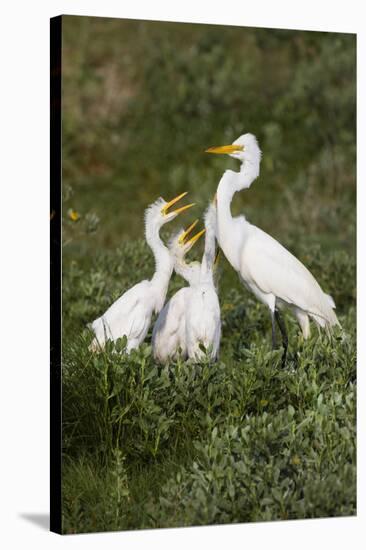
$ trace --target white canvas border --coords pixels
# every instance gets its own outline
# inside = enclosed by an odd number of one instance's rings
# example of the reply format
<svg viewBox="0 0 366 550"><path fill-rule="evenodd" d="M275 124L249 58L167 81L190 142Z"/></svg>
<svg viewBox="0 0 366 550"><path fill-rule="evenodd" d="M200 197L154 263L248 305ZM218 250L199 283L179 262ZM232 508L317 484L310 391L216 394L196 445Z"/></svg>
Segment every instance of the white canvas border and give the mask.
<svg viewBox="0 0 366 550"><path fill-rule="evenodd" d="M134 3L82 0L29 3L15 0L3 5L1 23L1 157L1 286L1 395L1 524L0 537L5 548L28 546L42 548L55 548L66 544L72 547L99 548L101 544L113 548L168 548L240 546L244 547L293 549L361 547L365 521L365 420L365 375L364 371L365 345L365 274L365 177L365 103L366 91L365 68L365 35L361 2L350 0L346 3L308 0L301 4L288 1L266 2L261 0L251 3L233 0L228 3L208 1L169 3L157 0ZM357 518L299 521L122 533L61 537L47 532L24 516L48 513L49 429L48 411L49 399L49 311L49 218L49 17L63 13L162 20L184 21L358 33L358 305L359 397L358 401L359 461L358 478L359 494Z"/></svg>

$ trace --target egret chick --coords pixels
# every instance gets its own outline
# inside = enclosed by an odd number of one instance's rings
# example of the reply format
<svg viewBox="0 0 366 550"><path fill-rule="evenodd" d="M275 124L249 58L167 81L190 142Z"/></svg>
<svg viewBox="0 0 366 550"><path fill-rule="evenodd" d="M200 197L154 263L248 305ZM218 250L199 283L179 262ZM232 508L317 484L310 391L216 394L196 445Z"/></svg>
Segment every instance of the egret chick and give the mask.
<svg viewBox="0 0 366 550"><path fill-rule="evenodd" d="M196 361L201 360L207 352L210 358L214 360L218 358L221 334L221 328L220 307L214 281L214 270L218 257L216 254L216 208L215 204L210 204L205 213L205 227L206 231L204 252L200 268L199 283L191 286L191 291L186 297L186 340L188 357Z"/></svg>
<svg viewBox="0 0 366 550"><path fill-rule="evenodd" d="M90 347L92 352L104 347L106 340L116 340L122 336L127 336L127 352L139 346L145 338L151 322L152 314L160 312L164 304L169 283L173 268L173 261L169 251L161 240L159 233L161 227L176 218L177 215L194 205L189 204L172 211L169 209L187 194L186 192L167 202L161 197L145 210L145 238L154 255L155 263L155 272L151 280L144 280L137 284L127 291L111 305L103 315L95 320L91 325L95 335Z"/></svg>
<svg viewBox="0 0 366 550"><path fill-rule="evenodd" d="M199 262L186 263L185 256L206 230L202 230L191 238L189 236L194 228L198 224L198 219L185 230L182 229L172 237L168 245L174 266L176 272L184 278L190 286L182 288L174 294L161 311L154 326L152 337L152 341L154 356L160 363L165 363L170 359L175 359L179 352L183 358L187 358L186 334L186 307L187 295L192 291L191 286L199 283L201 266Z"/></svg>
<svg viewBox="0 0 366 550"><path fill-rule="evenodd" d="M277 321L282 337L284 350L283 361L285 361L288 342L286 329L278 308L289 307L298 321L305 339L310 336L310 328L309 317L328 332L339 323L334 310L335 304L331 296L323 292L319 284L305 266L276 240L262 230L248 222L244 216L232 217L230 206L235 193L248 188L259 175L260 169L261 153L255 136L249 133L241 136L230 145L209 148L206 152L216 154L227 154L241 162L240 171L226 170L219 183L217 190L217 238L220 246L229 262L236 271L244 285L263 303L269 308L272 322L272 345L276 348L276 336L275 321Z"/></svg>

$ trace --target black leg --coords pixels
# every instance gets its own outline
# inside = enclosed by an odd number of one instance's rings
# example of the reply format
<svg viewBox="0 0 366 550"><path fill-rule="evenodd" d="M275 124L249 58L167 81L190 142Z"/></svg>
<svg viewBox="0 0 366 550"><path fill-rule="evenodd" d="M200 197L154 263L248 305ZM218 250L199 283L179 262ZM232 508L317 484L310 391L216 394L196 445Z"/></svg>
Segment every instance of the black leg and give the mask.
<svg viewBox="0 0 366 550"><path fill-rule="evenodd" d="M288 346L288 337L285 323L281 315L280 314L279 310L275 309L275 311L274 315L280 330L282 339L282 342L284 350L282 358L282 363L283 367L285 365Z"/></svg>
<svg viewBox="0 0 366 550"><path fill-rule="evenodd" d="M275 314L271 311L272 330L272 350L278 349L276 348L278 347L277 344L276 333L275 318Z"/></svg>

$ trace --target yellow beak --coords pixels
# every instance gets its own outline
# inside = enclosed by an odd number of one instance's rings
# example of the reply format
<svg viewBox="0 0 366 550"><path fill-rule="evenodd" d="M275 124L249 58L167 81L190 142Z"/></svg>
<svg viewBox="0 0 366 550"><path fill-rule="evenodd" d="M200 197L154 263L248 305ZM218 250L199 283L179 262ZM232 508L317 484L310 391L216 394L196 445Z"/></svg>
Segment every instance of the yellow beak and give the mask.
<svg viewBox="0 0 366 550"><path fill-rule="evenodd" d="M179 238L178 242L180 243L178 244L184 244L186 239L191 232L197 224L199 220L197 219L185 230Z"/></svg>
<svg viewBox="0 0 366 550"><path fill-rule="evenodd" d="M189 244L191 247L199 240L201 236L205 233L206 229L203 229L195 235L184 244Z"/></svg>
<svg viewBox="0 0 366 550"><path fill-rule="evenodd" d="M232 145L227 145L216 147L212 147L204 151L208 153L219 154L229 154L240 151L244 151L244 146L242 145L238 145L230 144Z"/></svg>
<svg viewBox="0 0 366 550"><path fill-rule="evenodd" d="M163 215L167 215L169 213L175 213L176 215L190 208L196 204L194 203L193 203L186 205L171 212L168 212L169 208L175 204L185 196L186 196L188 192L184 192L173 199L164 205L161 211Z"/></svg>
<svg viewBox="0 0 366 550"><path fill-rule="evenodd" d="M214 266L216 266L218 263L220 255L220 249L218 249L215 256L214 262Z"/></svg>

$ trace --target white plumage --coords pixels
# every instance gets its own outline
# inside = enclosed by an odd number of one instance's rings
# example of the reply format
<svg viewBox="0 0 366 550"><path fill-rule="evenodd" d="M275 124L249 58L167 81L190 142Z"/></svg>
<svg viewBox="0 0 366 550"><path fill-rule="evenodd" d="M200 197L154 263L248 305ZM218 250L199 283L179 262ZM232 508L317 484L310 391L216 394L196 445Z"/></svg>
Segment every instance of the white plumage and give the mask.
<svg viewBox="0 0 366 550"><path fill-rule="evenodd" d="M191 291L191 287L184 287L175 293L173 297L167 302L160 313L153 330L152 341L155 359L162 363L166 363L170 359L176 359L179 353L184 360L187 356L186 335L186 300L187 294Z"/></svg>
<svg viewBox="0 0 366 550"><path fill-rule="evenodd" d="M329 328L338 323L336 315L334 311L335 305L333 300L329 295L325 294L313 276L305 266L279 243L263 231L247 222L246 228L248 235L246 245L242 251L240 267L241 278L258 298L268 305L271 310L277 305L286 305L290 307L298 320L306 339L310 334L309 315L319 326Z"/></svg>
<svg viewBox="0 0 366 550"><path fill-rule="evenodd" d="M261 155L255 136L248 133L239 137L232 145L210 148L206 152L227 154L241 161L240 172L226 170L219 183L216 196L217 208L217 237L220 247L246 287L251 290L258 299L269 307L271 314L274 334L274 320L277 307L288 306L296 317L301 327L304 338L308 338L310 334L309 316L320 326L329 330L339 323L334 311L335 305L333 299L323 291L313 276L305 266L276 240L257 227L249 223L244 216L232 217L230 207L233 196L236 192L249 188L259 174Z"/></svg>
<svg viewBox="0 0 366 550"><path fill-rule="evenodd" d="M158 318L153 331L153 347L155 357L161 362L165 362L171 358L175 358L180 351L182 358L187 357L194 360L201 360L207 350L212 360L218 356L221 332L220 307L214 283L215 245L215 235L216 213L214 205L210 205L205 214L205 248L201 264L197 262L186 263L184 257L203 232L203 230L188 241L185 239L197 222L191 225L185 232L181 231L173 237L169 246L174 263L174 270L188 282L189 286L179 290L165 305Z"/></svg>
<svg viewBox="0 0 366 550"><path fill-rule="evenodd" d="M156 291L163 296L164 289L154 288L152 281L144 280L128 290L110 306L102 316L93 321L91 327L95 334L94 338L91 345L91 351L97 351L100 347L104 347L106 341L110 339L114 341L123 336L127 336L127 351L138 347L145 338L149 328L152 314L157 309L156 296Z"/></svg>
<svg viewBox="0 0 366 550"><path fill-rule="evenodd" d="M151 280L145 280L137 284L127 291L111 305L103 315L95 320L91 326L95 336L89 348L93 351L97 351L105 345L106 340L116 340L123 336L127 337L127 351L137 347L143 342L148 331L153 313L159 313L164 304L169 283L173 268L173 263L170 253L161 240L159 233L161 227L166 223L172 220L180 213L189 208L192 204L181 207L169 213L169 208L187 194L183 193L168 203L161 198L147 208L145 212L145 234L146 240L153 252L156 266L155 273Z"/></svg>
<svg viewBox="0 0 366 550"><path fill-rule="evenodd" d="M188 357L195 360L201 360L207 351L212 360L218 358L221 334L220 306L214 282L215 244L216 220L216 208L212 203L205 212L205 226L206 230L205 243L205 248L200 270L200 276L199 283L192 286L191 291L186 297L186 341Z"/></svg>
<svg viewBox="0 0 366 550"><path fill-rule="evenodd" d="M174 267L176 272L186 280L190 286L182 288L174 294L161 311L153 328L152 341L154 356L160 363L165 363L170 359L175 359L179 353L184 360L187 356L186 333L186 305L188 296L192 290L191 285L198 284L200 276L200 264L197 262L186 263L185 256L202 233L200 233L191 239L187 240L187 238L197 223L197 220L185 231L182 229L170 239L169 245L169 249Z"/></svg>

